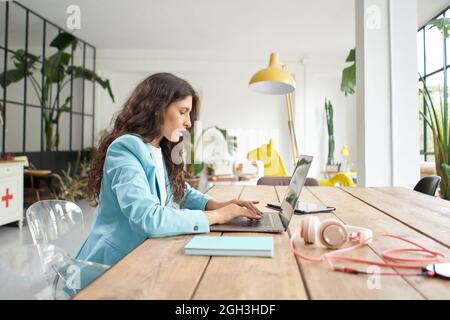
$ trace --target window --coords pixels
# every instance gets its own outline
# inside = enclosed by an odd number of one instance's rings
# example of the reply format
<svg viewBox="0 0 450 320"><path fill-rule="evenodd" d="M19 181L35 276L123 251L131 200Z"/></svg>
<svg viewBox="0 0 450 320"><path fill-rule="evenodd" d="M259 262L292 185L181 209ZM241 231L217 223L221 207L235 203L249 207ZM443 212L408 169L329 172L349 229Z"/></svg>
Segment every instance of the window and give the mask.
<svg viewBox="0 0 450 320"><path fill-rule="evenodd" d="M440 105L441 96L447 98L447 71L450 61L450 55L448 50L450 50L449 39L446 40L440 30L435 27L431 28L428 24L419 29L417 34L418 56L418 71L423 77L426 85L430 92L435 107ZM424 161L429 161L434 162L434 153L433 138L431 130L426 124L423 119L420 119L420 153L423 157ZM433 19L446 17L450 17L450 7L449 6ZM424 97L421 93L419 96L419 109L426 114L424 102ZM419 88L424 86L419 81Z"/></svg>
<svg viewBox="0 0 450 320"><path fill-rule="evenodd" d="M0 153L44 152L44 135L43 108L33 87L33 83L25 78L4 88L0 86ZM42 64L42 57L48 58L57 50L49 45L52 39L64 30L21 4L14 1L0 2L0 73L15 68L12 56L16 50L24 48L25 52L41 57L38 63ZM68 79L67 85L63 87L54 105L58 110L67 97L72 96L71 108L70 112L62 112L55 129L59 132L59 142L54 151L77 151L94 146L95 83L78 79ZM95 47L79 39L78 47L72 53L71 65L83 67L95 71ZM43 87L43 80L40 70L36 70L34 75L39 86ZM51 110L48 105L45 110Z"/></svg>

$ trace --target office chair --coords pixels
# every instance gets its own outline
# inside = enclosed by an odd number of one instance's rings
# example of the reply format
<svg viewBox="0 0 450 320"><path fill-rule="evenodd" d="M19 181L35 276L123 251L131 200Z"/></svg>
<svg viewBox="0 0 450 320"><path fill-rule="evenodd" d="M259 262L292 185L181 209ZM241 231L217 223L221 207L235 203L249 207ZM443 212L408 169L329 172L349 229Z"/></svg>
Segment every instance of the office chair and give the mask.
<svg viewBox="0 0 450 320"><path fill-rule="evenodd" d="M26 214L28 225L34 245L38 248L45 249L52 246L57 248L58 255L49 255L46 260L51 261L51 266L55 274L52 288L54 297L58 299L58 293L65 292L70 296L74 294L109 268L110 266L92 262L74 259L66 252L75 252L74 246L78 246L77 241L74 241L80 234L84 227L84 221L82 212L79 206L69 201L59 200L45 200L34 203L27 209ZM59 287L60 283L64 287Z"/></svg>
<svg viewBox="0 0 450 320"><path fill-rule="evenodd" d="M355 185L351 177L344 173L340 172L335 175L331 178L327 180L320 180L320 186L333 186L333 187L337 184L344 187L351 187L355 186Z"/></svg>
<svg viewBox="0 0 450 320"><path fill-rule="evenodd" d="M17 156L12 159L24 162L24 175L25 179L24 188L24 202L26 207L37 201L40 201L46 199L52 199L56 198L55 193L52 187L52 171L48 170L37 170L34 166L29 160L27 156Z"/></svg>
<svg viewBox="0 0 450 320"><path fill-rule="evenodd" d="M2 250L0 253L0 279L1 286L0 293L0 300L8 300L12 299L17 300L43 300L66 299L69 297L66 293L57 291L53 289L57 273L55 271L58 267L67 263L70 258L64 251L57 247L52 245L37 245L30 244L19 246L12 246Z"/></svg>
<svg viewBox="0 0 450 320"><path fill-rule="evenodd" d="M437 176L427 176L420 179L414 188L414 190L431 196L435 196L435 194L441 180L441 177Z"/></svg>

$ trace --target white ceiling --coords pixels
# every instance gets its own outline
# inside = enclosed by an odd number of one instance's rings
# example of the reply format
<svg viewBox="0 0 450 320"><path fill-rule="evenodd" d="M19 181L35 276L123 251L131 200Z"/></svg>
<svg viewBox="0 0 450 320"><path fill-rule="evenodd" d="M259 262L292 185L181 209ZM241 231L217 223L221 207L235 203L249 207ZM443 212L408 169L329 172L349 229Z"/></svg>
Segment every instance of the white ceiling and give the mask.
<svg viewBox="0 0 450 320"><path fill-rule="evenodd" d="M227 52L227 55L248 56L259 55L263 52L277 51L289 57L301 57L316 53L344 53L354 46L355 37L354 24L354 0L281 0L273 1L251 0L110 0L22 0L21 3L60 26L65 26L68 15L65 10L69 5L76 4L81 8L81 30L75 31L78 36L99 48L112 48L186 52ZM439 10L449 4L450 0L418 0L419 15L418 25L423 24Z"/></svg>
<svg viewBox="0 0 450 320"><path fill-rule="evenodd" d="M421 27L437 14L445 8L450 5L450 0L418 0L418 27Z"/></svg>

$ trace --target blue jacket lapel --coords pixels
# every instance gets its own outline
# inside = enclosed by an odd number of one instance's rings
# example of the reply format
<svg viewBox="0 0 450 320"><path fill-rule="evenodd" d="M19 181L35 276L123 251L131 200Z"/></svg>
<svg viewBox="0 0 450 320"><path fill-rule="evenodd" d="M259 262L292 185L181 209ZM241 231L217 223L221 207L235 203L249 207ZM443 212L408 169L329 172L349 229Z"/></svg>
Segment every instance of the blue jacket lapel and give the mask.
<svg viewBox="0 0 450 320"><path fill-rule="evenodd" d="M155 174L157 183L156 183L158 199L159 197L160 201L161 203L161 190L160 186L161 182L158 174L157 171L156 172L155 170ZM157 170L156 165L156 160L152 149L150 144L148 143L146 144L150 153L150 156L152 160L155 165L155 169L156 171Z"/></svg>
<svg viewBox="0 0 450 320"><path fill-rule="evenodd" d="M161 205L166 205L172 202L172 195L169 178L168 177L168 172L166 166L165 160L163 158L164 175L165 179L164 184L165 182L166 192L166 202ZM156 171L155 173L157 184L157 191L158 197L161 203L161 183L163 183L160 179L159 175ZM156 160L151 146L148 142L147 144L148 148L149 149L151 158L154 164L156 165ZM158 170L157 167L156 170Z"/></svg>

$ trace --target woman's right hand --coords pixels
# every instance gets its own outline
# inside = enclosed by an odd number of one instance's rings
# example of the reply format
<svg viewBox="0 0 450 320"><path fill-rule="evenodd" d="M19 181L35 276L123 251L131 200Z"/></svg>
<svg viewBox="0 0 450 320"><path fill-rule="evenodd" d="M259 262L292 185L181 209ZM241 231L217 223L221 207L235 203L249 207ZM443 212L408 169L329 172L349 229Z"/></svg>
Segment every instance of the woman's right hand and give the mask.
<svg viewBox="0 0 450 320"><path fill-rule="evenodd" d="M262 216L246 208L233 203L231 203L221 208L214 210L209 211L205 211L209 221L209 225L218 224L223 224L228 222L232 220L237 217L246 217L252 220L258 220Z"/></svg>

